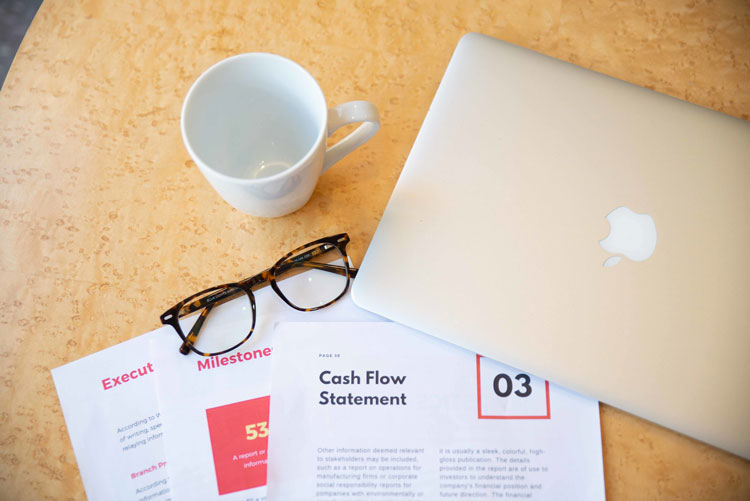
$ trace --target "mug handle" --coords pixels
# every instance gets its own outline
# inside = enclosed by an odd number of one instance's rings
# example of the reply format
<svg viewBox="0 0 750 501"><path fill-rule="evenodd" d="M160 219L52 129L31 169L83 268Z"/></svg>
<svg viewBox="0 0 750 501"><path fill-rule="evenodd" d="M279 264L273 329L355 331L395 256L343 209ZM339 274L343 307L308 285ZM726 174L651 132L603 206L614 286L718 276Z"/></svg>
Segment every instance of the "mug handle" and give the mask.
<svg viewBox="0 0 750 501"><path fill-rule="evenodd" d="M346 155L365 143L379 130L380 124L379 115L376 106L367 101L351 101L328 109L328 136L341 127L353 123L362 122L362 124L340 141L326 150L323 166L321 174Z"/></svg>

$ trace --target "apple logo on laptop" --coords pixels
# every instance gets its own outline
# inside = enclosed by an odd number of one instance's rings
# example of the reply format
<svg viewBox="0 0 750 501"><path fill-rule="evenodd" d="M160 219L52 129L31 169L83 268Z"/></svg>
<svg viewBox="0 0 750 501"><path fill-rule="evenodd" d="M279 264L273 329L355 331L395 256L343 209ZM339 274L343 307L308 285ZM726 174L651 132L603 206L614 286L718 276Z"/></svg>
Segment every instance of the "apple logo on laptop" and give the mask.
<svg viewBox="0 0 750 501"><path fill-rule="evenodd" d="M648 259L654 252L657 240L656 226L652 218L647 214L639 214L622 205L610 212L606 217L610 225L610 234L599 243L604 250L615 255L610 257L603 263L604 267L612 267L619 263L623 255L632 261L639 262Z"/></svg>

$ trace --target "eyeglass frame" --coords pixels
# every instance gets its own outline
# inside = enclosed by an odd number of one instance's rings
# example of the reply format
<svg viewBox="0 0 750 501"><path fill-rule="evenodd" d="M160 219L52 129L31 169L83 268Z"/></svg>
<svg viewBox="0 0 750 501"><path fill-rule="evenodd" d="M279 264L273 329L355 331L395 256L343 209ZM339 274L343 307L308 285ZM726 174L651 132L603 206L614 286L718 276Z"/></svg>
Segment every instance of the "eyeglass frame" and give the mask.
<svg viewBox="0 0 750 501"><path fill-rule="evenodd" d="M216 356L230 352L248 341L254 332L256 319L256 305L253 291L270 285L276 294L290 307L303 312L315 311L329 306L344 296L350 285L351 280L357 276L358 268L350 267L346 247L350 240L348 233L341 233L313 241L298 247L284 255L271 267L259 273L239 281L211 287L190 296L166 310L160 317L162 324L172 326L183 342L179 350L181 354L187 355L192 351L204 357ZM280 268L295 254L305 249L323 244L334 245L342 255L344 266L302 260L311 268L330 272L346 276L346 284L340 294L325 304L310 308L302 308L294 304L285 296L277 285L276 274L287 270ZM227 291L241 289L250 299L252 314L252 324L246 337L234 346L225 350L213 353L206 353L196 348L195 344L200 328L213 307L237 296L237 292L227 295ZM179 322L179 318L203 308L187 337L183 332ZM211 294L212 291L225 291L225 294ZM203 298L199 301L195 301L199 297Z"/></svg>

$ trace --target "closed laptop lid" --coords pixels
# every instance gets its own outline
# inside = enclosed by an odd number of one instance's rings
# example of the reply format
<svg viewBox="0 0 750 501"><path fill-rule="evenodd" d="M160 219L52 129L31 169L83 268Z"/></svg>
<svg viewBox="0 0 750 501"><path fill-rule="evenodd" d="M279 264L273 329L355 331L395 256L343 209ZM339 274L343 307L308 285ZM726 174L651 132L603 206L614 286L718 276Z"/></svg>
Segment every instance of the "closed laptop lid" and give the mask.
<svg viewBox="0 0 750 501"><path fill-rule="evenodd" d="M750 398L745 386L750 377L750 125L746 122L482 35L470 34L461 40L448 67L353 285L354 301L366 309L542 377L734 453L750 458Z"/></svg>

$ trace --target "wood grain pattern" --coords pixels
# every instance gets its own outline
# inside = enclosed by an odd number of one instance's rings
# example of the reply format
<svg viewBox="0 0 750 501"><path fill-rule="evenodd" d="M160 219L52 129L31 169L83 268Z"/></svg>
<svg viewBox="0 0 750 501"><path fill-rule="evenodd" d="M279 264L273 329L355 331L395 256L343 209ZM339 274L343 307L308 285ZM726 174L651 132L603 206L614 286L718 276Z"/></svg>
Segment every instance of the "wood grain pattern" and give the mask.
<svg viewBox="0 0 750 501"><path fill-rule="evenodd" d="M162 309L196 290L262 270L290 248L323 235L348 230L352 260L361 261L458 39L469 30L481 32L747 120L750 116L750 4L744 0L576 0L502 1L454 0L426 2L302 0L273 2L228 0L169 2L165 0L85 1L46 0L34 20L0 92L0 322L3 333L0 350L0 497L7 499L85 499L83 489L49 369L156 328ZM182 100L193 80L210 65L227 56L248 51L276 52L299 62L317 78L330 105L354 99L376 102L383 116L379 134L323 176L310 202L297 213L274 220L257 219L235 211L213 192L183 149L178 123ZM750 463L611 408L601 406L606 486L609 499L750 499Z"/></svg>

